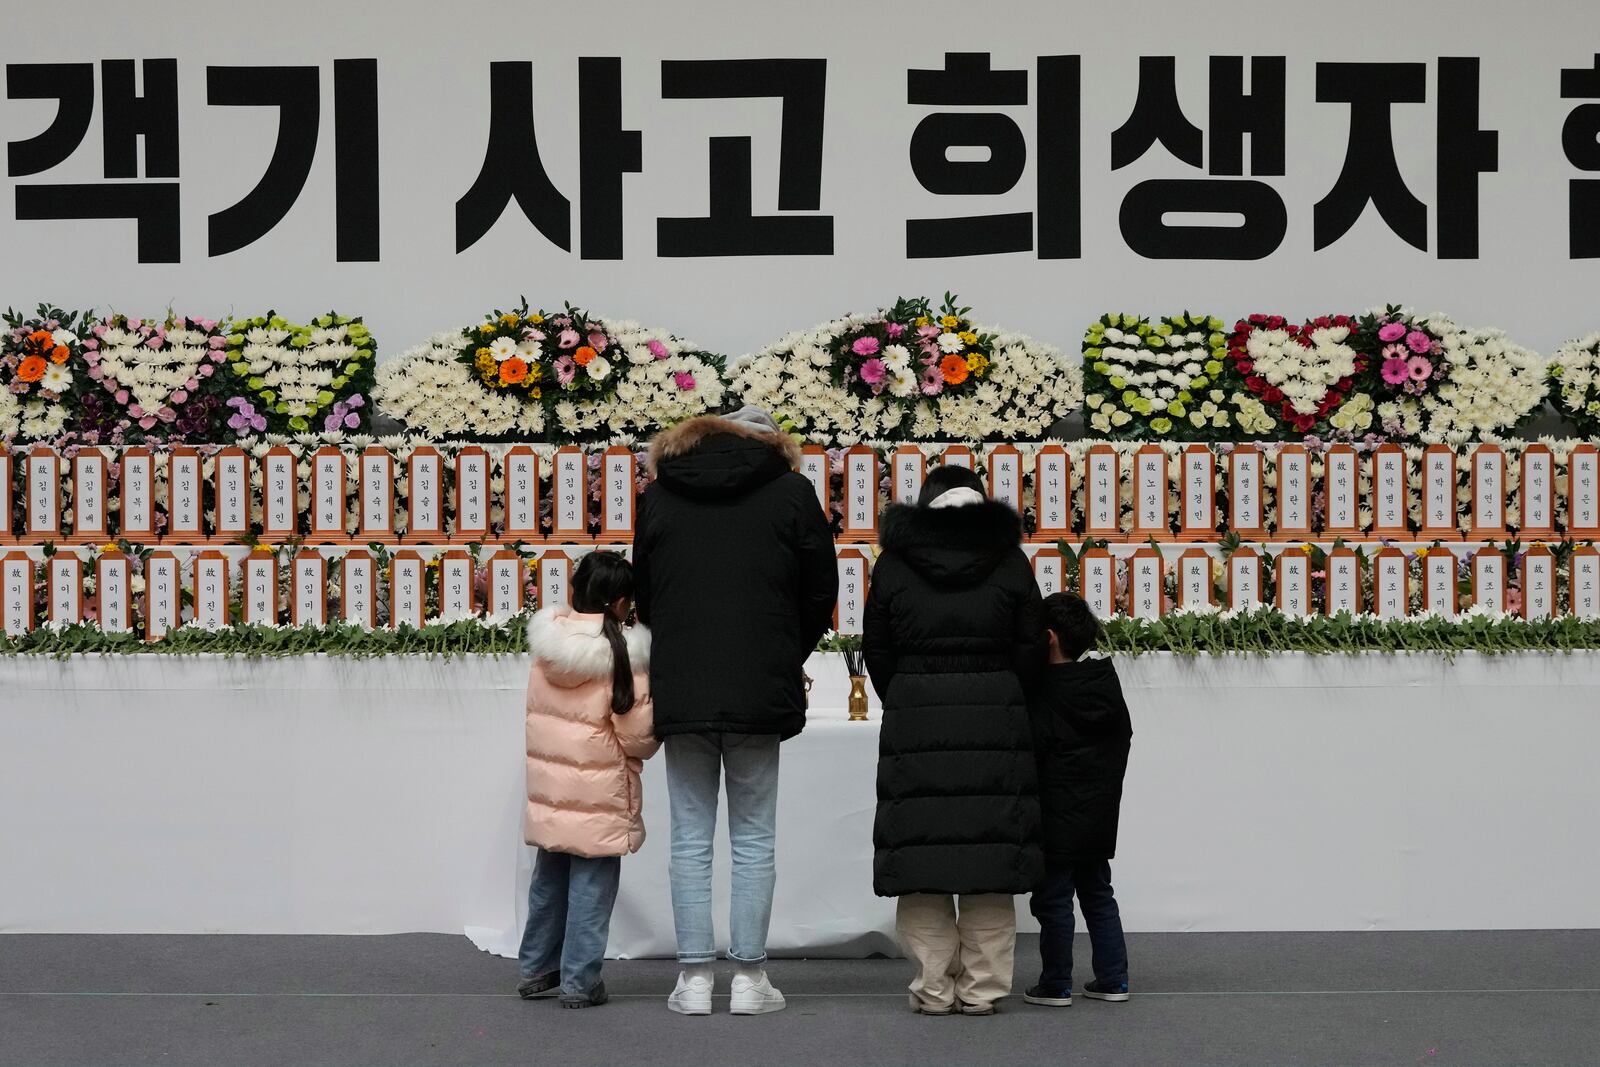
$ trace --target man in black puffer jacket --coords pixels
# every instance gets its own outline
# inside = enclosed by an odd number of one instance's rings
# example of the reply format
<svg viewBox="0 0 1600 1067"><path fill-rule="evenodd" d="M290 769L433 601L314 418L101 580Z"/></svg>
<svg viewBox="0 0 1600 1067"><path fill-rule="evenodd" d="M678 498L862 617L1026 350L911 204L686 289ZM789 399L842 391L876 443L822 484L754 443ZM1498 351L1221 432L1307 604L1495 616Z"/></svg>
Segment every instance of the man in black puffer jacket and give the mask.
<svg viewBox="0 0 1600 1067"><path fill-rule="evenodd" d="M983 496L981 480L966 468L945 465L928 474L917 507L891 506L884 517L881 554L869 583L863 646L868 670L885 709L880 739L874 877L877 895L897 897L897 928L904 948L919 966L910 1005L923 1014L989 1014L1011 988L1015 937L1014 895L1031 891L1042 875L1036 771L1024 688L1044 666L1045 639L1040 596L1030 565L1020 547L1021 521L1017 511Z"/></svg>
<svg viewBox="0 0 1600 1067"><path fill-rule="evenodd" d="M830 528L809 480L797 472L801 449L766 412L747 407L729 415L693 418L658 435L649 456L655 479L639 500L634 549L637 614L653 633L650 677L656 735L664 740L672 825L670 872L681 975L668 1006L682 1014L710 1013L715 952L711 910L712 843L721 781L725 773L733 866L729 957L739 966L730 991L733 1014L757 1014L782 1009L783 997L768 981L763 969L775 876L775 830L779 742L802 732L806 711L803 665L831 624L838 588L838 571Z"/></svg>

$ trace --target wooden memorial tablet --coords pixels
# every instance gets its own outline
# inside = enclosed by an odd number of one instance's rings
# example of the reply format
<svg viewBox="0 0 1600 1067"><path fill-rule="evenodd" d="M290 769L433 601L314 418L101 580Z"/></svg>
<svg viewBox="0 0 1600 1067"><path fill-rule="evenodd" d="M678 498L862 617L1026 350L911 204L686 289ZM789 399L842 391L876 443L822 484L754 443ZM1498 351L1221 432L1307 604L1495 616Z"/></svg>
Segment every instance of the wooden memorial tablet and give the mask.
<svg viewBox="0 0 1600 1067"><path fill-rule="evenodd" d="M276 543L298 534L300 523L300 505L298 488L298 466L295 454L285 446L276 446L267 450L262 459L262 538Z"/></svg>
<svg viewBox="0 0 1600 1067"><path fill-rule="evenodd" d="M159 640L181 623L181 566L177 557L169 551L156 550L145 558L145 636L147 641Z"/></svg>
<svg viewBox="0 0 1600 1067"><path fill-rule="evenodd" d="M1374 555L1373 582L1374 614L1385 620L1399 620L1409 615L1409 583L1408 562L1403 551L1393 546L1385 546Z"/></svg>
<svg viewBox="0 0 1600 1067"><path fill-rule="evenodd" d="M1451 549L1440 547L1428 549L1422 565L1424 607L1428 612L1453 620L1458 612L1458 558Z"/></svg>
<svg viewBox="0 0 1600 1067"><path fill-rule="evenodd" d="M47 562L48 604L48 619L56 625L82 622L84 618L83 585L84 572L83 561L75 554L67 552L54 554Z"/></svg>
<svg viewBox="0 0 1600 1067"><path fill-rule="evenodd" d="M36 604L37 565L26 552L12 551L0 558L0 628L8 637L20 637L34 628Z"/></svg>
<svg viewBox="0 0 1600 1067"><path fill-rule="evenodd" d="M634 537L637 460L632 450L621 445L605 449L602 459L603 510L598 541L605 543L631 543Z"/></svg>
<svg viewBox="0 0 1600 1067"><path fill-rule="evenodd" d="M214 539L225 541L236 541L248 533L251 527L250 459L239 447L229 446L219 450L214 458Z"/></svg>
<svg viewBox="0 0 1600 1067"><path fill-rule="evenodd" d="M1521 467L1519 536L1522 540L1537 539L1553 539L1555 535L1555 465L1552 450L1540 443L1531 443L1524 447L1520 461Z"/></svg>
<svg viewBox="0 0 1600 1067"><path fill-rule="evenodd" d="M1404 450L1398 445L1386 443L1377 447L1371 457L1371 508L1373 516L1372 536L1379 539L1404 540L1411 535L1408 512L1407 459Z"/></svg>
<svg viewBox="0 0 1600 1067"><path fill-rule="evenodd" d="M140 446L124 449L121 457L120 486L120 536L130 542L144 544L154 543L158 538L155 510L155 459L150 449Z"/></svg>
<svg viewBox="0 0 1600 1067"><path fill-rule="evenodd" d="M1241 547L1231 554L1227 563L1229 610L1239 611L1254 610L1261 605L1261 560L1259 555L1250 547Z"/></svg>
<svg viewBox="0 0 1600 1067"><path fill-rule="evenodd" d="M843 526L840 540L846 542L871 542L877 539L879 510L879 461L875 452L865 446L858 445L847 450L845 454L845 506Z"/></svg>
<svg viewBox="0 0 1600 1067"><path fill-rule="evenodd" d="M407 460L407 490L408 512L405 539L409 544L443 543L447 537L444 499L444 459L433 446L423 445L414 448Z"/></svg>
<svg viewBox="0 0 1600 1067"><path fill-rule="evenodd" d="M226 556L220 551L208 550L197 554L193 561L193 600L194 620L197 625L213 629L229 626L229 564Z"/></svg>
<svg viewBox="0 0 1600 1067"><path fill-rule="evenodd" d="M489 557L487 565L487 576L488 612L490 616L503 617L515 615L523 610L524 588L524 573L528 566L518 553L508 548L503 548ZM550 552L545 557L557 556L566 557L558 552Z"/></svg>
<svg viewBox="0 0 1600 1067"><path fill-rule="evenodd" d="M1492 546L1484 546L1472 556L1472 588L1474 604L1484 606L1493 611L1502 613L1506 612L1509 600L1506 576L1506 561L1503 552Z"/></svg>
<svg viewBox="0 0 1600 1067"><path fill-rule="evenodd" d="M249 624L262 625L276 625L279 618L279 588L278 561L275 553L251 551L242 561L242 600L244 621Z"/></svg>
<svg viewBox="0 0 1600 1067"><path fill-rule="evenodd" d="M1311 456L1303 445L1286 445L1278 448L1277 459L1276 537L1287 540L1310 538L1312 531Z"/></svg>
<svg viewBox="0 0 1600 1067"><path fill-rule="evenodd" d="M925 475L925 458L920 448L914 445L901 445L896 447L891 456L893 486L892 499L895 504L916 505Z"/></svg>
<svg viewBox="0 0 1600 1067"><path fill-rule="evenodd" d="M110 537L107 498L109 483L109 464L105 455L98 448L88 447L79 450L71 462L73 490L73 531L69 541L76 543L104 543Z"/></svg>
<svg viewBox="0 0 1600 1067"><path fill-rule="evenodd" d="M1116 563L1108 550L1103 548L1085 550L1079 557L1079 573L1080 595L1088 604L1097 617L1107 620L1116 614Z"/></svg>
<svg viewBox="0 0 1600 1067"><path fill-rule="evenodd" d="M444 552L439 558L440 600L441 616L449 622L477 615L474 565L471 556L465 551L457 549Z"/></svg>
<svg viewBox="0 0 1600 1067"><path fill-rule="evenodd" d="M327 605L327 586L328 562L322 554L313 550L303 550L295 555L292 565L292 579L291 616L293 624L298 627L314 626L318 627L325 626L328 620Z"/></svg>
<svg viewBox="0 0 1600 1067"><path fill-rule="evenodd" d="M426 565L420 555L412 549L403 549L391 555L389 581L390 603L390 627L394 629L406 624L420 630L425 620L426 590Z"/></svg>
<svg viewBox="0 0 1600 1067"><path fill-rule="evenodd" d="M1279 553L1275 561L1275 573L1277 593L1277 607L1280 612L1291 617L1304 618L1312 614L1311 564L1309 555L1298 548L1289 548Z"/></svg>
<svg viewBox="0 0 1600 1067"><path fill-rule="evenodd" d="M1354 449L1343 444L1330 447L1324 455L1325 520L1323 530L1328 539L1361 537L1359 507L1360 460Z"/></svg>
<svg viewBox="0 0 1600 1067"><path fill-rule="evenodd" d="M1034 494L1035 500L1036 529L1032 539L1036 541L1052 542L1069 536L1072 531L1072 462L1062 446L1051 444L1041 447L1035 458ZM1116 500L1116 455L1113 451L1110 458L1112 471L1110 480L1113 490L1110 498L1114 508ZM1112 525L1115 525L1116 511L1111 511Z"/></svg>
<svg viewBox="0 0 1600 1067"><path fill-rule="evenodd" d="M344 622L371 629L376 628L376 583L373 557L367 550L357 548L346 553L340 564L340 585L342 617Z"/></svg>
<svg viewBox="0 0 1600 1067"><path fill-rule="evenodd" d="M540 526L539 459L533 449L525 445L517 445L507 450L502 460L504 476L504 538L513 542L536 542L542 540ZM607 500L611 495L611 488L607 483Z"/></svg>
<svg viewBox="0 0 1600 1067"><path fill-rule="evenodd" d="M1534 544L1525 550L1521 566L1522 617L1529 620L1553 618L1555 612L1556 582L1556 559L1550 549L1542 544Z"/></svg>
<svg viewBox="0 0 1600 1067"><path fill-rule="evenodd" d="M309 540L314 543L347 543L347 485L346 460L341 450L333 446L323 446L311 456L312 494L312 514Z"/></svg>
<svg viewBox="0 0 1600 1067"><path fill-rule="evenodd" d="M370 445L360 454L359 499L359 538L363 541L391 542L396 538L395 499L395 463L393 455L386 449L376 445Z"/></svg>
<svg viewBox="0 0 1600 1067"><path fill-rule="evenodd" d="M1342 611L1355 615L1362 611L1362 574L1361 559L1354 550L1347 547L1340 547L1329 551L1326 556L1325 573L1326 612L1330 617Z"/></svg>
<svg viewBox="0 0 1600 1067"><path fill-rule="evenodd" d="M1434 444L1425 449L1422 461L1422 524L1419 537L1425 540L1459 540L1461 535L1458 523L1455 449L1442 444Z"/></svg>
<svg viewBox="0 0 1600 1067"><path fill-rule="evenodd" d="M1230 531L1246 540L1261 540L1267 536L1266 513L1264 498L1264 458L1261 449L1254 445L1236 445L1229 455L1228 466L1228 523Z"/></svg>
<svg viewBox="0 0 1600 1067"><path fill-rule="evenodd" d="M538 559L539 575L539 603L541 608L553 605L570 605L570 581L573 562L564 552L554 550L543 553Z"/></svg>
<svg viewBox="0 0 1600 1067"><path fill-rule="evenodd" d="M1086 455L1085 499L1084 506L1086 536L1110 541L1122 539L1120 478L1121 474L1121 456L1112 446L1098 444L1090 447ZM1066 498L1067 515L1070 520L1070 494Z"/></svg>
<svg viewBox="0 0 1600 1067"><path fill-rule="evenodd" d="M1031 561L1037 585L1042 596L1048 596L1064 590L1066 585L1065 559L1057 548L1042 547L1033 554Z"/></svg>
<svg viewBox="0 0 1600 1067"><path fill-rule="evenodd" d="M452 540L457 543L481 543L490 536L490 511L491 501L489 456L481 446L469 445L461 448L455 459L455 514ZM580 453L579 463L581 469L582 458Z"/></svg>
<svg viewBox="0 0 1600 1067"><path fill-rule="evenodd" d="M1016 448L1006 443L989 447L985 457L988 493L991 498L1007 505L1020 514L1023 510L1023 483L1021 455Z"/></svg>
<svg viewBox="0 0 1600 1067"><path fill-rule="evenodd" d="M836 604L834 627L839 634L861 634L864 622L864 612L869 580L869 564L866 556L860 549L843 549L838 553L837 562L839 589Z"/></svg>
<svg viewBox="0 0 1600 1067"><path fill-rule="evenodd" d="M1160 445L1145 445L1138 449L1133 458L1133 525L1127 539L1131 541L1146 541L1152 538L1158 541L1173 541L1169 501L1169 461L1165 451Z"/></svg>
<svg viewBox="0 0 1600 1067"><path fill-rule="evenodd" d="M1138 549L1128 558L1128 615L1133 618L1154 619L1161 617L1164 608L1163 599L1164 561L1160 551L1147 546Z"/></svg>
<svg viewBox="0 0 1600 1067"><path fill-rule="evenodd" d="M1506 462L1503 450L1495 444L1479 444L1472 454L1472 496L1469 535L1474 540L1505 539L1510 535L1506 525Z"/></svg>
<svg viewBox="0 0 1600 1067"><path fill-rule="evenodd" d="M62 484L61 459L57 452L42 446L35 446L26 456L27 486L26 522L24 533L25 540L29 542L61 539Z"/></svg>

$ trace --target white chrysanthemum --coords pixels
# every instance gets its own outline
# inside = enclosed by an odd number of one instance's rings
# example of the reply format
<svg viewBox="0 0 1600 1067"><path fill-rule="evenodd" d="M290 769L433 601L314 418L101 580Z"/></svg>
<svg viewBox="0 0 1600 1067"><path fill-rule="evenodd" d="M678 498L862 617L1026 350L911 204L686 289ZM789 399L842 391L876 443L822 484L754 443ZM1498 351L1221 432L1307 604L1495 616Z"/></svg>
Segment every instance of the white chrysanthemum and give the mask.
<svg viewBox="0 0 1600 1067"><path fill-rule="evenodd" d="M40 386L44 389L58 394L66 391L72 385L72 375L65 365L50 363L47 367L39 382Z"/></svg>

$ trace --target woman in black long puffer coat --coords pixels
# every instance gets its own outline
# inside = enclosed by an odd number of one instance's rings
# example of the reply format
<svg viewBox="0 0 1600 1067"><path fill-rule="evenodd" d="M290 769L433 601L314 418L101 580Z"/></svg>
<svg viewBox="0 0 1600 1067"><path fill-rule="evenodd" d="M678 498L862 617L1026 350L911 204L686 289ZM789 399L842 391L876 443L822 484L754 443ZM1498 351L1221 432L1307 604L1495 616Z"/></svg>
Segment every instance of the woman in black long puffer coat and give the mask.
<svg viewBox="0 0 1600 1067"><path fill-rule="evenodd" d="M863 647L868 671L884 707L877 784L874 884L878 896L897 896L897 927L903 947L920 969L910 988L912 1009L928 1014L988 1014L1011 987L1015 936L1014 895L1032 891L1042 874L1037 777L1025 691L1043 666L1047 649L1040 593L1021 545L1021 517L1008 506L985 498L979 477L963 467L944 466L928 474L917 506L891 506L884 515L880 556L872 573L865 613Z"/></svg>

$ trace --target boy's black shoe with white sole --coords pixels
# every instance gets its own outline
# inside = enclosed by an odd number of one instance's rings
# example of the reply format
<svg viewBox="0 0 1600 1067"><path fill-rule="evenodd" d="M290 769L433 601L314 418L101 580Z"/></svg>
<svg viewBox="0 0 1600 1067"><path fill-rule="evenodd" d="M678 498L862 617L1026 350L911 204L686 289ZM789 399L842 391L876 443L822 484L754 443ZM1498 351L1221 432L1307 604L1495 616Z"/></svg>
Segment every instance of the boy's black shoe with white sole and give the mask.
<svg viewBox="0 0 1600 1067"><path fill-rule="evenodd" d="M1092 980L1084 984L1082 995L1090 999L1112 1002L1126 1002L1130 999L1129 987L1126 981L1119 983L1102 983L1097 980Z"/></svg>
<svg viewBox="0 0 1600 1067"><path fill-rule="evenodd" d="M522 999L531 999L556 996L559 992L560 980L559 972L550 972L545 974L522 978L517 987L517 992Z"/></svg>
<svg viewBox="0 0 1600 1067"><path fill-rule="evenodd" d="M1050 1007L1069 1007L1073 1004L1070 988L1058 989L1049 988L1042 985L1036 985L1025 990L1024 1000L1027 1004Z"/></svg>

